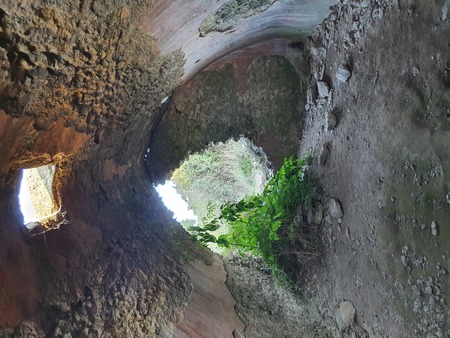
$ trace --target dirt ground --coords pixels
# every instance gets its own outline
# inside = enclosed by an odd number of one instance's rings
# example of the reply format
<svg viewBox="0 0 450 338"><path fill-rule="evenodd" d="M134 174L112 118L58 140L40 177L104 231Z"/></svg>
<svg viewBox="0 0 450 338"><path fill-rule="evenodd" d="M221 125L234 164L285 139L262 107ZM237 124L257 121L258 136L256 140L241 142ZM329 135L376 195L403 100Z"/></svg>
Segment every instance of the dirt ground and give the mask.
<svg viewBox="0 0 450 338"><path fill-rule="evenodd" d="M306 48L311 68L305 126L300 154L312 147L314 156L323 162L313 164L311 170L320 180L326 196L340 199L344 214L341 220L327 216L320 226L324 245L323 258L309 266L305 278L305 291L320 309L323 319L335 325L341 302L349 300L356 310L355 320L350 327L342 326L342 337L450 337L450 313L448 304L450 295L450 87L450 51L449 0L394 0L354 1L351 5L342 0L331 15L315 33ZM328 155L323 152L323 145L330 141Z"/></svg>

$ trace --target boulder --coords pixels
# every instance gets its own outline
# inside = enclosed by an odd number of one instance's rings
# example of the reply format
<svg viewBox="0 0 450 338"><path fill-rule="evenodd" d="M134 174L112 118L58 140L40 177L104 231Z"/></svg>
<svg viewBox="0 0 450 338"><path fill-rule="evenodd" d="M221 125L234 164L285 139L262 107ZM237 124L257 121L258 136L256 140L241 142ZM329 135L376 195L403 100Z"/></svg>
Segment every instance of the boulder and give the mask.
<svg viewBox="0 0 450 338"><path fill-rule="evenodd" d="M341 302L338 310L336 313L336 320L338 327L341 332L345 331L353 324L355 316L355 309L353 305L350 301L343 301L345 302Z"/></svg>
<svg viewBox="0 0 450 338"><path fill-rule="evenodd" d="M340 218L344 215L341 204L339 200L335 198L331 198L329 201L328 206L329 214L334 218Z"/></svg>

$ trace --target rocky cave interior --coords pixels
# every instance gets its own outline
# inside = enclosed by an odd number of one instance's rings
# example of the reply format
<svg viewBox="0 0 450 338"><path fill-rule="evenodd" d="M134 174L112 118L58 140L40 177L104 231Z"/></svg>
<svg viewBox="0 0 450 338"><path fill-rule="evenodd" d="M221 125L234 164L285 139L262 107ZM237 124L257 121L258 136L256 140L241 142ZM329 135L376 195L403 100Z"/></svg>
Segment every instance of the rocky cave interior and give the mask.
<svg viewBox="0 0 450 338"><path fill-rule="evenodd" d="M0 337L443 337L450 337L450 315L447 303L450 292L450 183L448 175L450 168L450 57L449 0L188 0L61 0L2 0L0 12ZM275 169L280 167L284 158L313 150L313 170L323 186L325 207L329 197L339 197L345 212L342 219L325 218L317 224L324 246L321 256L302 270L301 295L290 294L262 272L258 262L239 259L225 261L208 251L192 247L188 237L162 203L152 184L165 180L188 154L202 149L208 144L243 135L264 149ZM55 213L29 230L25 227L18 200L21 170L54 165L52 191ZM195 250L194 259L185 260L185 250Z"/></svg>

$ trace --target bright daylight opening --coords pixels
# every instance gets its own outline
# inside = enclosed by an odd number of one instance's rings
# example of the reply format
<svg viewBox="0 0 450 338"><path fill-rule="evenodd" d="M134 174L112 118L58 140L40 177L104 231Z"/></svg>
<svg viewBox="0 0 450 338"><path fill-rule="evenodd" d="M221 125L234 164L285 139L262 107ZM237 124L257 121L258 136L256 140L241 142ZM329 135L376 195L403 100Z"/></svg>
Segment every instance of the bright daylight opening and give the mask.
<svg viewBox="0 0 450 338"><path fill-rule="evenodd" d="M35 223L53 216L57 213L57 208L53 197L52 188L53 177L55 172L55 165L47 165L36 168L28 169L23 169L19 195L20 208L24 218L24 223L29 229L35 226Z"/></svg>
<svg viewBox="0 0 450 338"><path fill-rule="evenodd" d="M202 226L204 222L219 215L221 205L228 202L235 203L247 196L261 193L268 180L272 175L266 156L261 149L257 147L248 139L242 137L237 141L231 139L224 143L210 144L204 151L190 155L163 185L159 185L155 187L163 202L169 210L174 213L174 217L189 233L189 228L193 226ZM224 233L228 230L225 224L213 233L219 235ZM217 252L217 246L211 243L210 248Z"/></svg>
<svg viewBox="0 0 450 338"><path fill-rule="evenodd" d="M164 204L168 209L174 213L174 219L181 223L183 221L191 220L197 223L198 219L193 210L189 208L189 205L177 191L174 182L170 180L166 180L166 182L155 187Z"/></svg>

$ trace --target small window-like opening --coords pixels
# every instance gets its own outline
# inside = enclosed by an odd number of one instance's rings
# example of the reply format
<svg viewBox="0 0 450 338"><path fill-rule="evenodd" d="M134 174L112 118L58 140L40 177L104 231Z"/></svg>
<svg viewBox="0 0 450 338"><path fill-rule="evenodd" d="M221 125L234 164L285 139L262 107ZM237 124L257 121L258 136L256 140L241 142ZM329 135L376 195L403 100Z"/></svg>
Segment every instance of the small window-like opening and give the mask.
<svg viewBox="0 0 450 338"><path fill-rule="evenodd" d="M40 227L44 231L60 225L64 215L60 212L60 208L55 201L52 190L54 173L56 169L55 165L46 165L40 167L22 170L22 176L20 185L19 198L20 207L24 220L24 224L30 231Z"/></svg>
<svg viewBox="0 0 450 338"><path fill-rule="evenodd" d="M191 154L163 185L155 187L167 208L174 213L174 217L189 233L189 227L202 226L204 222L219 215L221 205L228 202L235 203L247 196L261 193L267 181L272 175L272 171L269 167L269 163L261 148L257 147L248 139L242 137L237 141L231 139L224 143L211 144L202 152ZM228 231L224 223L214 234L219 235ZM224 253L214 244L208 246L215 252Z"/></svg>

